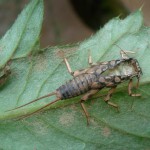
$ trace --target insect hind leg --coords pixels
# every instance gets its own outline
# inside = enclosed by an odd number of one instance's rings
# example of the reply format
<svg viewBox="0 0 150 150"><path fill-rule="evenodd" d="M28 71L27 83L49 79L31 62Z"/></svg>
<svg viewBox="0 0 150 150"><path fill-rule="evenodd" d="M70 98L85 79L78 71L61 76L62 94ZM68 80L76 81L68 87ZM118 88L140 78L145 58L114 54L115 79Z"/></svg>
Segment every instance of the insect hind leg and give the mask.
<svg viewBox="0 0 150 150"><path fill-rule="evenodd" d="M89 99L92 95L96 94L99 90L97 90L99 89L91 90L88 92L82 97L80 102L82 103L80 103L86 117L87 121L87 125L89 125L89 118L90 116L87 110L86 109L86 108L84 104L85 101Z"/></svg>
<svg viewBox="0 0 150 150"><path fill-rule="evenodd" d="M142 95L137 93L136 94L132 93L132 90L131 90L133 86L133 82L131 78L128 85L128 94L131 96L136 97L140 97ZM137 86L138 88L139 80L138 78Z"/></svg>
<svg viewBox="0 0 150 150"><path fill-rule="evenodd" d="M117 87L115 87L111 88L108 92L108 93L104 99L105 102L109 105L115 108L119 111L118 109L118 105L109 101L112 95L113 92L114 94L114 92L116 88Z"/></svg>

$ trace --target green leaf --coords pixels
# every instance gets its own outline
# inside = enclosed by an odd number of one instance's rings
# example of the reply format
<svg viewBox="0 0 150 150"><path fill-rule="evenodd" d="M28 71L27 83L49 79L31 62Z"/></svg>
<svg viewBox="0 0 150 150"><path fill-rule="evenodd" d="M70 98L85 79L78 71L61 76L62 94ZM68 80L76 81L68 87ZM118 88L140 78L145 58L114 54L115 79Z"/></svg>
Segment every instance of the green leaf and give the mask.
<svg viewBox="0 0 150 150"><path fill-rule="evenodd" d="M42 23L43 17L43 1L41 0L32 0L30 3L22 12L18 17L14 24L13 25L10 30L7 31L7 32L0 41L0 52L1 50L0 57L0 67L1 67L6 64L6 62L10 60L10 58L18 58L27 56L32 50L33 52L33 48L37 42L38 41Z"/></svg>
<svg viewBox="0 0 150 150"><path fill-rule="evenodd" d="M143 26L143 18L141 12L137 11L123 20L116 18L110 21L98 32L87 40L79 44L66 46L48 48L35 55L33 55L29 58L13 59L11 66L12 73L6 84L0 89L0 149L14 150L23 149L66 149L103 149L101 150L110 149L140 149L149 149L150 145L150 109L149 92L150 88L149 84L150 78L150 70L148 70L150 53L149 48L150 29ZM57 107L57 109L52 109L38 114L26 119L18 121L11 120L11 119L34 111L43 106L55 98L47 98L23 108L14 111L6 112L5 111L16 107L26 103L40 96L53 91L69 79L71 79L63 62L63 56L67 57L73 70L77 70L88 67L87 62L88 53L90 49L94 61L105 61L120 58L120 49L114 45L115 43L123 49L135 51L137 53L133 56L137 58L143 71L143 75L141 81L141 85L138 91L142 94L142 98L129 97L126 90L127 85L123 84L113 96L111 101L119 105L120 109L119 114L115 109L110 107L100 98L93 100L89 100L86 104L87 109L91 116L89 126L86 125L86 119L80 105L76 103L80 100L79 97L60 102L51 107ZM13 48L16 43L15 43L10 40ZM25 8L27 9L33 1ZM21 43L20 47L23 47ZM66 107L61 107L66 105Z"/></svg>

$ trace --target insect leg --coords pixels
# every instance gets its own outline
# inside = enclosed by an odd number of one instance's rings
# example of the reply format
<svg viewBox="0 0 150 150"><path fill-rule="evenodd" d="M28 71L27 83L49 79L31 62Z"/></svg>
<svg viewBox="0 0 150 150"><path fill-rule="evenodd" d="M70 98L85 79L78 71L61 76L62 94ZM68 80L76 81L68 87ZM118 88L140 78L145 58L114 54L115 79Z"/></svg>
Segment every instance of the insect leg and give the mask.
<svg viewBox="0 0 150 150"><path fill-rule="evenodd" d="M86 72L87 69L81 70L72 71L72 70L67 59L66 58L64 59L68 72L74 77L75 77Z"/></svg>
<svg viewBox="0 0 150 150"><path fill-rule="evenodd" d="M130 57L126 54L129 53L134 54L136 52L130 51L121 50L120 53L122 58L124 59L128 59Z"/></svg>
<svg viewBox="0 0 150 150"><path fill-rule="evenodd" d="M89 114L85 107L84 102L89 99L92 95L96 94L99 90L95 89L96 90L91 90L87 93L81 98L81 103L80 103L83 110L85 114L87 121L87 125L89 125Z"/></svg>
<svg viewBox="0 0 150 150"><path fill-rule="evenodd" d="M111 88L108 92L108 93L104 99L105 102L110 105L118 109L118 105L109 101L111 97L113 92L115 91L116 87Z"/></svg>
<svg viewBox="0 0 150 150"><path fill-rule="evenodd" d="M72 71L72 70L67 59L65 58L64 60L69 73L74 77L80 75L78 74L82 74L82 72L77 70L78 71Z"/></svg>
<svg viewBox="0 0 150 150"><path fill-rule="evenodd" d="M90 52L89 50L88 62L90 66L93 64L92 57Z"/></svg>
<svg viewBox="0 0 150 150"><path fill-rule="evenodd" d="M131 78L128 85L128 93L130 96L134 96L138 97L142 95L140 94L133 94L131 90L132 88L132 84L133 82ZM138 82L137 85L138 87ZM139 83L139 80L138 81Z"/></svg>
<svg viewBox="0 0 150 150"><path fill-rule="evenodd" d="M65 57L64 60L69 73L73 76L74 76L74 73L71 68L67 59Z"/></svg>
<svg viewBox="0 0 150 150"><path fill-rule="evenodd" d="M89 125L89 118L90 116L88 112L85 107L84 103L82 102L80 103L83 110L85 114L87 121L87 125Z"/></svg>
<svg viewBox="0 0 150 150"><path fill-rule="evenodd" d="M133 54L136 53L132 51L122 50L121 47L116 44L115 44L117 47L121 49L120 54L123 59L128 59L130 57L126 54L129 53Z"/></svg>

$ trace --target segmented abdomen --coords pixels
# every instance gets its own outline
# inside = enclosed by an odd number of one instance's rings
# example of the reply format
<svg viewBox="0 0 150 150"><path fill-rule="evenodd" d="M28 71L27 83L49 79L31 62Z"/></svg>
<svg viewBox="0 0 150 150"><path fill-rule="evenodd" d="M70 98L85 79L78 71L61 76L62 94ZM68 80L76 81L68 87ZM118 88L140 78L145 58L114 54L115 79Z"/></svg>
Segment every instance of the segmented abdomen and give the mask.
<svg viewBox="0 0 150 150"><path fill-rule="evenodd" d="M93 74L82 74L78 76L73 78L74 79L70 80L63 85L58 88L57 91L59 94L61 99L66 99L81 95L81 94L85 93L91 89L91 86L94 81L96 81L96 76Z"/></svg>

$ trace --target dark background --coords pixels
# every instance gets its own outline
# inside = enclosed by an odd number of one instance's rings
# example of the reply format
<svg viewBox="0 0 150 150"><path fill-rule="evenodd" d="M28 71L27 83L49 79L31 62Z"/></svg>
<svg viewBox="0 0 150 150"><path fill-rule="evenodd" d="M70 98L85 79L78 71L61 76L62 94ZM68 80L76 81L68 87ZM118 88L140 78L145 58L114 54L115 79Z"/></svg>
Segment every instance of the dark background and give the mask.
<svg viewBox="0 0 150 150"><path fill-rule="evenodd" d="M131 12L139 8L144 4L143 10L144 14L145 22L146 25L150 25L150 10L149 12L150 4L149 0L121 0L45 0L44 2L45 8L44 21L41 36L41 43L42 47L51 46L61 44L65 44L78 42L83 40L89 37L107 22L114 17L120 16L122 19L126 16ZM27 0L0 0L0 37L4 35L7 30L9 29L17 17L17 16L29 1Z"/></svg>

